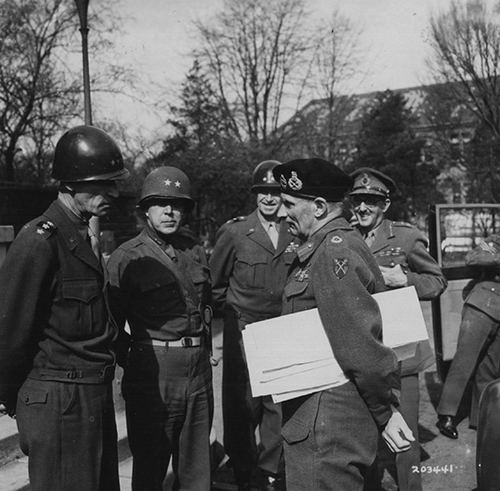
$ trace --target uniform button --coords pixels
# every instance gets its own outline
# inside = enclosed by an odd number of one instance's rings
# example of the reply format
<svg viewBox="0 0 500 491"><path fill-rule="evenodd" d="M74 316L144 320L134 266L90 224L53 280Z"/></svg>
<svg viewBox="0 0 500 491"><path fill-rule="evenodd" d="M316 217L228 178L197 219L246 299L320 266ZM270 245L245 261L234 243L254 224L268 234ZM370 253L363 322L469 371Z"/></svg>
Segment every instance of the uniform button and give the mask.
<svg viewBox="0 0 500 491"><path fill-rule="evenodd" d="M312 246L312 245L310 242L308 245L308 248L311 248Z"/></svg>
<svg viewBox="0 0 500 491"><path fill-rule="evenodd" d="M89 420L92 424L95 420L95 417L94 416L90 416L89 419Z"/></svg>
<svg viewBox="0 0 500 491"><path fill-rule="evenodd" d="M491 291L494 292L495 290L495 288L491 288Z"/></svg>

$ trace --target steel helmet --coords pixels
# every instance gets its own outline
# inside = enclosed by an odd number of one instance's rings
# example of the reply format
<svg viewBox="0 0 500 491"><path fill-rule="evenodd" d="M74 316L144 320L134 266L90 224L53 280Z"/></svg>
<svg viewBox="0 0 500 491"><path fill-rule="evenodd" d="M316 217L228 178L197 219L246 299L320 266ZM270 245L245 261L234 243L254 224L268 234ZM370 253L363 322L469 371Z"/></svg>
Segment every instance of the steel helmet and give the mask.
<svg viewBox="0 0 500 491"><path fill-rule="evenodd" d="M274 160L267 160L258 164L254 170L252 176L252 183L251 192L260 192L260 190L264 191L273 189L277 190L280 189L280 185L274 178L273 174L273 170L276 166L281 164L281 162Z"/></svg>
<svg viewBox="0 0 500 491"><path fill-rule="evenodd" d="M52 173L52 178L65 182L93 181L98 180L114 180L128 177L129 173L124 167L122 155L116 143L107 133L100 129L92 126L83 125L72 128L62 135L56 145Z"/></svg>
<svg viewBox="0 0 500 491"><path fill-rule="evenodd" d="M178 199L185 200L190 210L194 205L194 201L191 196L191 186L190 181L186 174L178 168L170 166L161 166L150 172L146 177L143 183L141 194L138 204L142 207L148 199L155 198Z"/></svg>

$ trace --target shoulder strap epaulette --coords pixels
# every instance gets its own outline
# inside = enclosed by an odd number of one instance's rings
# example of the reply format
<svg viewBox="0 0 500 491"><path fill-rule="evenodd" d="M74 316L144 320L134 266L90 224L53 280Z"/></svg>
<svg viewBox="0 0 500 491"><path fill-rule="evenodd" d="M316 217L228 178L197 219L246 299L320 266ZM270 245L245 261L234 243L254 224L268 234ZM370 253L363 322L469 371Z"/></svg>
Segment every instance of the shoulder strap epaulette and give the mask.
<svg viewBox="0 0 500 491"><path fill-rule="evenodd" d="M230 224L239 222L244 221L248 218L245 216L239 216L231 219L226 222L224 223L226 224Z"/></svg>
<svg viewBox="0 0 500 491"><path fill-rule="evenodd" d="M399 221L394 221L392 222L393 226L397 226L410 228L414 228L415 227L411 224L407 222Z"/></svg>
<svg viewBox="0 0 500 491"><path fill-rule="evenodd" d="M48 220L42 220L36 224L36 233L42 236L47 238L49 237L56 232L57 228L55 224L52 222Z"/></svg>

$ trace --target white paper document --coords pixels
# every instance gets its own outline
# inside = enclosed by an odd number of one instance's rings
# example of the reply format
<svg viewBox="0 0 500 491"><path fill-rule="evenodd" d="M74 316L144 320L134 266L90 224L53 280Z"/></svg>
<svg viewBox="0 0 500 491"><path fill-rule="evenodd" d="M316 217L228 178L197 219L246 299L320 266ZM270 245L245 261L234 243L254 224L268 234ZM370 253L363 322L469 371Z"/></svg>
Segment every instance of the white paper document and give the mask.
<svg viewBox="0 0 500 491"><path fill-rule="evenodd" d="M322 323L317 309L312 309L249 324L242 333L253 397L272 394L274 401L278 402L343 384L347 380L335 358ZM373 295L380 308L383 324L383 339L385 344L403 353L403 358L411 357L415 350L415 343L428 338L424 319L414 287L407 287Z"/></svg>

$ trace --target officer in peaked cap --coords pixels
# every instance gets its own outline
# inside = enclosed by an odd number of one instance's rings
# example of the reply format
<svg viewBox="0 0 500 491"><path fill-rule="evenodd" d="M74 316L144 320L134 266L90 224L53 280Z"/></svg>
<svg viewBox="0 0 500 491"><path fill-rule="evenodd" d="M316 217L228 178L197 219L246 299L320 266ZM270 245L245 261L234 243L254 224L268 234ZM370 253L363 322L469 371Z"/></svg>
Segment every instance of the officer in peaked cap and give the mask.
<svg viewBox="0 0 500 491"><path fill-rule="evenodd" d="M280 163L274 160L268 160L257 165L252 176L252 190L256 197L257 209L248 216L230 220L220 228L210 262L214 288L213 293L215 306L224 315L223 413L225 449L231 460L239 490L250 489L252 475L256 466L260 472L260 487L267 490L282 489L283 479L281 426L281 407L273 403L271 397L252 397L242 344L241 331L246 324L281 315L281 298L288 268L295 253L295 244L280 213L281 203L279 184L275 181L272 171ZM255 430L258 425L261 443L257 446Z"/></svg>
<svg viewBox="0 0 500 491"><path fill-rule="evenodd" d="M119 490L116 427L114 417L112 386L115 358L113 348L117 330L109 317L104 294L104 273L98 250L93 250L90 244L93 232L89 225L89 217L107 215L118 193L115 181L127 176L120 150L112 138L102 130L91 126L78 126L67 131L57 142L53 166L53 177L60 180L58 197L41 216L26 224L15 239L0 270L0 400L10 414L16 414L21 448L29 457L30 490Z"/></svg>
<svg viewBox="0 0 500 491"><path fill-rule="evenodd" d="M283 297L283 315L317 308L334 354L345 375L331 388L282 403L287 490L331 489L333 482L336 489L359 490L364 488L366 474L376 455L379 430L393 451L397 452L406 450L413 439L411 432L397 410L399 379L397 361L394 352L382 343L382 322L378 308L372 294L385 289L380 271L368 248L360 236L343 217L343 198L352 185L352 178L334 165L322 159L297 159L276 167L273 172L281 187L283 203L287 214L286 220L292 233L303 240L291 267Z"/></svg>
<svg viewBox="0 0 500 491"><path fill-rule="evenodd" d="M447 282L439 266L426 249L428 245L427 238L417 228L407 223L389 220L385 216L391 204L390 197L396 190L396 184L390 177L375 169L363 167L354 171L351 175L354 181L350 197L357 226L380 267L386 286L391 289L409 286L414 286L420 300L430 300L436 298L445 290ZM401 384L400 409L414 435L418 435L419 389L418 374L433 363L433 354L429 344L427 340L417 346L415 356L401 362ZM420 491L422 487L420 474L412 470L415 466L420 467L420 448L417 440L408 451L395 456L398 486L401 491ZM379 489L383 470L380 463L388 460L381 458L372 469L374 474L368 489ZM380 445L379 454L386 453L386 445Z"/></svg>
<svg viewBox="0 0 500 491"><path fill-rule="evenodd" d="M189 235L184 232L183 225L194 204L189 178L182 170L169 166L161 166L150 172L143 183L139 204L146 217L146 225L139 235L123 244L113 252L108 263L111 310L120 330L120 363L125 367L122 388L126 405L128 437L133 458L132 488L139 490L161 490L171 456L175 477L174 489L210 490L210 447L209 437L213 412L210 357L211 335L208 328L210 321L210 278L207 261L203 247ZM130 339L124 330L126 320L130 327Z"/></svg>

